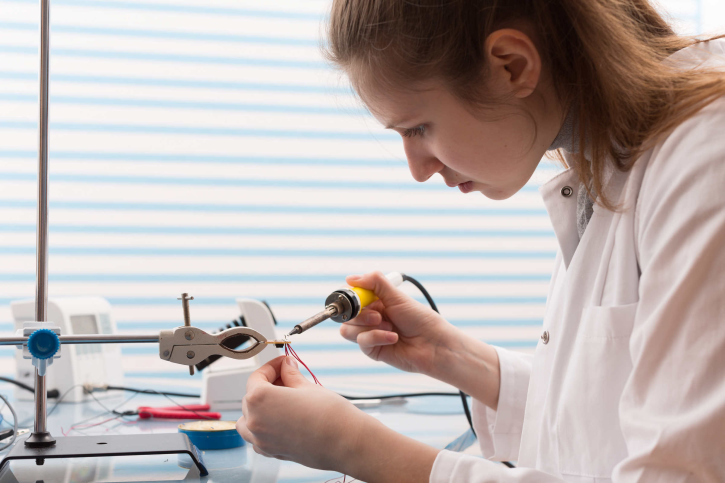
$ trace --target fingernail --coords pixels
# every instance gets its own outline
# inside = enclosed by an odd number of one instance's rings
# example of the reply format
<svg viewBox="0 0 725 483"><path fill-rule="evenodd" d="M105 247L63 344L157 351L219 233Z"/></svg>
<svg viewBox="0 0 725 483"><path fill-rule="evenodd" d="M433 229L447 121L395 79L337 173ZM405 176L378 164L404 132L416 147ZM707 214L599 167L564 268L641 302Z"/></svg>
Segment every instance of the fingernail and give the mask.
<svg viewBox="0 0 725 483"><path fill-rule="evenodd" d="M286 360L287 364L295 368L298 368L298 365L295 359L291 357L287 357Z"/></svg>
<svg viewBox="0 0 725 483"><path fill-rule="evenodd" d="M355 281L360 280L362 277L359 275L352 275L347 277L348 280Z"/></svg>
<svg viewBox="0 0 725 483"><path fill-rule="evenodd" d="M387 340L390 342L395 342L397 338L397 334L393 332L389 332L386 336Z"/></svg>

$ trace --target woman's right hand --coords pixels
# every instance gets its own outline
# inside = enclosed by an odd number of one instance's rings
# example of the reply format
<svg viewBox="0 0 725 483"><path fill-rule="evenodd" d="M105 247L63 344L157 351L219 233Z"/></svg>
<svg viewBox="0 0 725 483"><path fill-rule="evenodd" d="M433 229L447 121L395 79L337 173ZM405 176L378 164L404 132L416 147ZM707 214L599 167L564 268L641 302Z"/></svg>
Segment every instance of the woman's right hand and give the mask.
<svg viewBox="0 0 725 483"><path fill-rule="evenodd" d="M357 343L367 356L377 361L382 361L401 370L431 375L436 363L437 354L447 351L446 344L455 337L457 329L429 307L420 303L399 290L380 272L374 272L361 276L348 276L346 282L352 286L372 290L379 299L361 311L360 315L341 326L340 333L346 339Z"/></svg>

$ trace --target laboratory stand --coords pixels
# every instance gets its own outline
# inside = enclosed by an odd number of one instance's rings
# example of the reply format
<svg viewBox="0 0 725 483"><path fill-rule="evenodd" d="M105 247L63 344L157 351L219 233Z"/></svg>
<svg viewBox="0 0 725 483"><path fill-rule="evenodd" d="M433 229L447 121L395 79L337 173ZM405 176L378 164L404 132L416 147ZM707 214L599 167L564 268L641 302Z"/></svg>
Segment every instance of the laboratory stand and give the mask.
<svg viewBox="0 0 725 483"><path fill-rule="evenodd" d="M209 476L201 476L200 471L187 454L87 457L78 457L54 460L49 458L39 467L34 460L11 461L0 473L0 483L17 482L72 483L90 482L187 481L253 483L321 483L342 481L342 476L334 472L315 470L295 463L268 458L255 453L249 444L237 448L200 451ZM143 445L153 444L153 438L177 434L178 425L186 421L114 417L106 409L128 410L143 406L171 405L170 401L162 396L139 395L119 391L114 395L96 401L92 399L77 403L61 403L51 412L55 402L49 399L48 431L59 439L92 442L103 442L114 436L124 435ZM397 431L438 448L443 448L468 428L459 400L453 397L425 397L379 405L372 402L362 409ZM17 411L21 429L32 427L34 407L31 401L16 401L10 400ZM237 420L241 415L241 411L222 411L222 420ZM12 393L11 386L1 384L0 391L3 395ZM180 404L195 403L199 400L172 398ZM396 387L380 387L378 394L396 391ZM19 436L15 445L23 445L28 435ZM349 383L338 389L346 393L351 392ZM431 390L429 386L419 390Z"/></svg>

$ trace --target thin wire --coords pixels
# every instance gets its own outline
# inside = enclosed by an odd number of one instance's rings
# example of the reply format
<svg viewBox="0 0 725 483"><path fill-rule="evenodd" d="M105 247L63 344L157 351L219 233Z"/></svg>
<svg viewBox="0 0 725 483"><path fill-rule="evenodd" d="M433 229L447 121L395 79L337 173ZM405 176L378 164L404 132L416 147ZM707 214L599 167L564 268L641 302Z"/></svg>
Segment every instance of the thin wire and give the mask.
<svg viewBox="0 0 725 483"><path fill-rule="evenodd" d="M354 478L348 480L346 475L343 475L341 480L340 478L342 477L335 477L331 479L326 481L325 483L351 483L358 480Z"/></svg>
<svg viewBox="0 0 725 483"><path fill-rule="evenodd" d="M143 391L139 391L139 393L145 393L145 391L150 391L156 394L161 395L165 397L175 405L184 410L192 413L201 419L208 420L212 420L215 418L201 414L194 410L191 410L185 407L181 404L173 400L170 396L165 393L153 390L154 389L150 389ZM128 413L124 415L129 415Z"/></svg>
<svg viewBox="0 0 725 483"><path fill-rule="evenodd" d="M308 366L304 363L296 352L289 343L285 345L285 352L286 356L292 356L300 363L305 367L310 374L317 385L323 386ZM343 479L341 480L337 477L324 483L329 483L333 482L338 483L348 483L347 475L343 475ZM350 483L357 480L353 478L352 480L349 480Z"/></svg>
<svg viewBox="0 0 725 483"><path fill-rule="evenodd" d="M305 367L312 377L316 384L323 386L308 366L304 363L296 352L291 346L291 344L285 344L285 355L293 357Z"/></svg>
<svg viewBox="0 0 725 483"><path fill-rule="evenodd" d="M69 393L76 388L80 387L84 387L83 386L82 384L76 384L64 392L58 399L55 403L53 407L49 410L46 417L49 417L55 410L58 406Z"/></svg>
<svg viewBox="0 0 725 483"><path fill-rule="evenodd" d="M7 399L0 393L0 400L1 398L9 409L12 414L13 418L13 433L11 437L10 441L0 448L0 452L5 450L12 446L17 438L18 426L18 422L16 413L14 409Z"/></svg>
<svg viewBox="0 0 725 483"><path fill-rule="evenodd" d="M120 415L118 409L127 404L131 400L138 396L138 394L134 394L127 398L120 404L113 409L108 408L97 398L92 392L88 394L106 411L103 413L98 414L75 423L74 422L74 426L79 425L83 423L105 415L106 414L112 414L117 415L120 417L126 417L125 413Z"/></svg>

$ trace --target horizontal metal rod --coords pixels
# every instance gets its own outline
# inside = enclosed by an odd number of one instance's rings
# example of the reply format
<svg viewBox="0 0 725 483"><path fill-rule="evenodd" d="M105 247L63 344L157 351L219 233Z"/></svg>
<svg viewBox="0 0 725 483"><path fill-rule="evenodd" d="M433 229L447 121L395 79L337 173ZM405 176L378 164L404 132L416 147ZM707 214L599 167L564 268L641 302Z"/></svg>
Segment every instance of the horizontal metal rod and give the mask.
<svg viewBox="0 0 725 483"><path fill-rule="evenodd" d="M123 343L159 343L159 334L148 335L130 334L114 334L110 335L94 334L85 334L83 335L62 335L59 337L61 344L100 344ZM22 345L26 344L28 337L18 336L0 337L0 346L15 345Z"/></svg>

